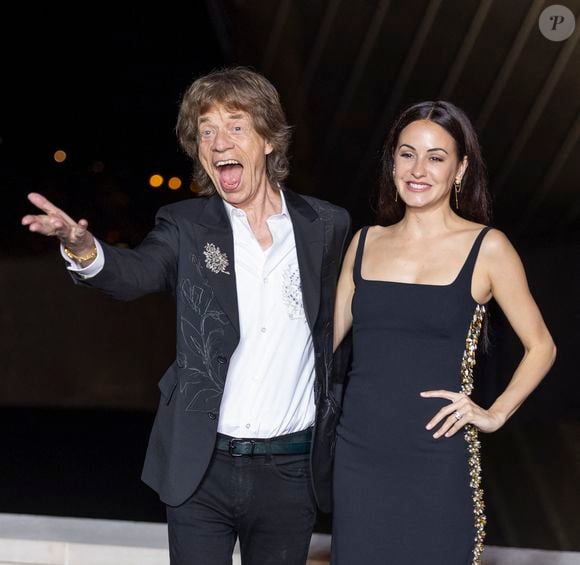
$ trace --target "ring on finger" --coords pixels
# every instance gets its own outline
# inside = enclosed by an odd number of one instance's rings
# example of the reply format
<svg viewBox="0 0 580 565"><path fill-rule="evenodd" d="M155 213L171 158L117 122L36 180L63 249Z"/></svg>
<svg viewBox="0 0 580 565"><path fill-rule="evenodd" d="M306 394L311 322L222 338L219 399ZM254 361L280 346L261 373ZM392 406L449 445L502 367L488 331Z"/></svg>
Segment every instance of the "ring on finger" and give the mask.
<svg viewBox="0 0 580 565"><path fill-rule="evenodd" d="M453 417L457 420L455 421L459 421L462 417L461 413L459 411L455 411L453 414Z"/></svg>

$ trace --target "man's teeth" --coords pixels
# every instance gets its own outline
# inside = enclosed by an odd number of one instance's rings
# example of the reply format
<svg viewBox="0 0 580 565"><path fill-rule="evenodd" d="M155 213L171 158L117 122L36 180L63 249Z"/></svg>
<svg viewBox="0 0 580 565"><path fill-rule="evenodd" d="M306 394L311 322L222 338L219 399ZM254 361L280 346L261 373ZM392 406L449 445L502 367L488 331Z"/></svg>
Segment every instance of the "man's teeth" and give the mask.
<svg viewBox="0 0 580 565"><path fill-rule="evenodd" d="M215 164L216 167L220 167L228 165L239 165L241 164L237 161L232 159L228 160L217 161Z"/></svg>

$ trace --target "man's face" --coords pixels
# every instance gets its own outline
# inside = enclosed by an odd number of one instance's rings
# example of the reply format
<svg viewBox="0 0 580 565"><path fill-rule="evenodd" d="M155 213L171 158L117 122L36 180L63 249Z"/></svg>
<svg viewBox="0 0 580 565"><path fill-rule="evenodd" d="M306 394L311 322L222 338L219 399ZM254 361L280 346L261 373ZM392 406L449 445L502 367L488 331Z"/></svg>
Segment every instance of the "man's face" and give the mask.
<svg viewBox="0 0 580 565"><path fill-rule="evenodd" d="M267 190L270 185L266 173L266 157L274 148L256 132L251 115L241 110L229 109L217 103L198 118L199 149L198 154L203 167L215 186L218 193L225 201L239 208L249 206L257 196Z"/></svg>

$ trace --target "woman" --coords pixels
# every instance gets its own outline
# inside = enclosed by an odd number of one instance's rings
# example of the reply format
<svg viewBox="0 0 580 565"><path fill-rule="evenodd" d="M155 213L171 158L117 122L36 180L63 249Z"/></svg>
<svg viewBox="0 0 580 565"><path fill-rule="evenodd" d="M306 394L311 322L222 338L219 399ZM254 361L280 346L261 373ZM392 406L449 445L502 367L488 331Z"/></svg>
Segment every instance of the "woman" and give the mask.
<svg viewBox="0 0 580 565"><path fill-rule="evenodd" d="M482 159L475 131L467 116L451 103L439 101L414 104L401 113L386 139L383 156L383 181L379 194L378 225L363 228L355 235L346 255L337 290L334 331L335 348L353 327L353 359L338 427L334 476L333 564L460 565L480 562L483 546L485 519L481 486L478 431L492 432L500 428L544 378L555 358L555 346L528 287L520 258L502 231L489 228L489 201ZM526 350L507 388L487 410L470 400L476 351L488 301L495 298Z"/></svg>

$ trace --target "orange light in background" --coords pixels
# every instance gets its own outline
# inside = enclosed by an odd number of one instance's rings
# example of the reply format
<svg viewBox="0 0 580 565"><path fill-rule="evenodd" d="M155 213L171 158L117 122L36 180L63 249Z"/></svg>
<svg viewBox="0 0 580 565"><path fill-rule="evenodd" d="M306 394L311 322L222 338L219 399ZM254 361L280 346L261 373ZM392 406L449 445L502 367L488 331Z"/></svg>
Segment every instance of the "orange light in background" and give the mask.
<svg viewBox="0 0 580 565"><path fill-rule="evenodd" d="M63 162L67 159L67 155L65 151L61 150L58 150L54 152L53 156L54 160L58 163L62 163Z"/></svg>
<svg viewBox="0 0 580 565"><path fill-rule="evenodd" d="M190 191L194 193L198 193L200 192L200 188L199 185L192 180L189 185L189 187Z"/></svg>
<svg viewBox="0 0 580 565"><path fill-rule="evenodd" d="M168 185L171 190L177 190L182 187L182 182L180 178L176 177L171 177L168 181Z"/></svg>
<svg viewBox="0 0 580 565"><path fill-rule="evenodd" d="M149 183L152 188L158 188L163 184L164 180L162 176L158 174L152 174L149 179Z"/></svg>

